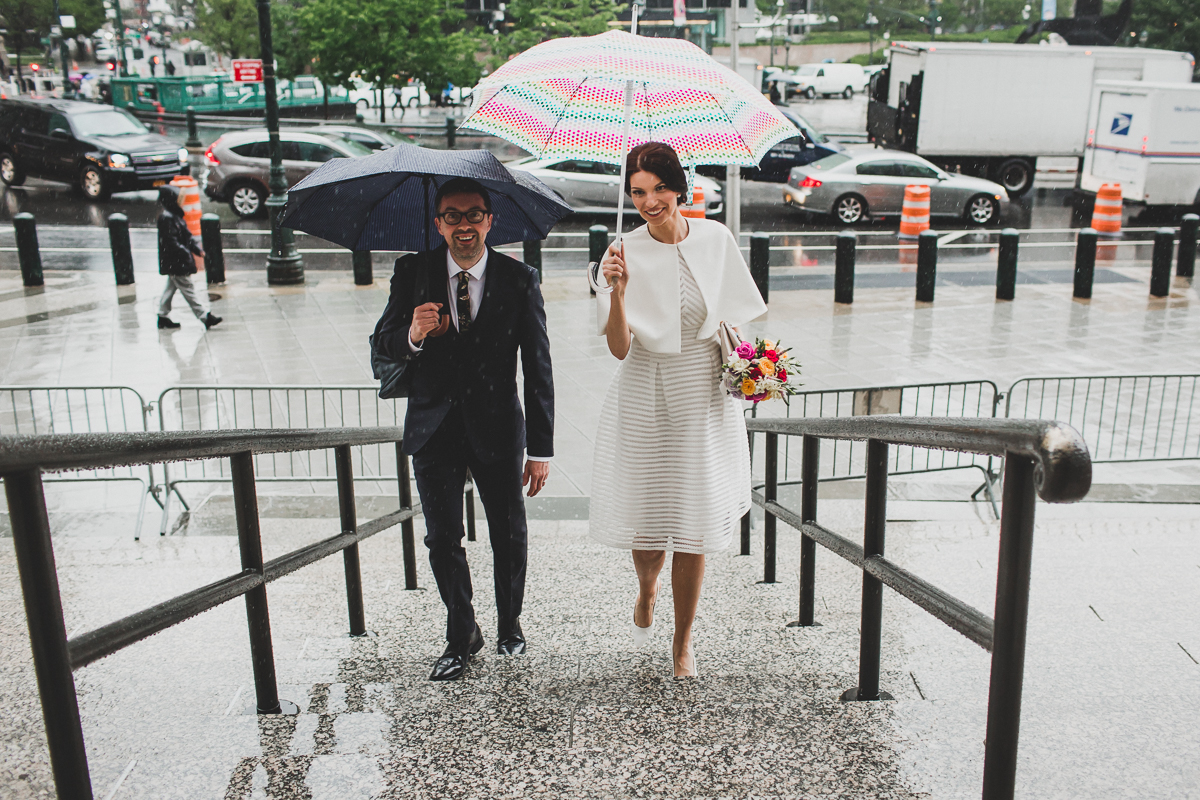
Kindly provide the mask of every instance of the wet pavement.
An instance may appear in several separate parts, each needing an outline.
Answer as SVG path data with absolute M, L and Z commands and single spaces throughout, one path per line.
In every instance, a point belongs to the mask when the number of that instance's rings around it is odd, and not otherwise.
M 712 555 L 696 630 L 699 680 L 675 682 L 669 664 L 670 587 L 658 605 L 660 633 L 650 650 L 631 653 L 627 623 L 635 589 L 627 555 L 595 545 L 585 536 L 595 419 L 616 364 L 597 335 L 577 251 L 547 259 L 546 296 L 557 396 L 556 455 L 544 502 L 531 503 L 531 561 L 525 615 L 530 655 L 504 659 L 485 649 L 463 682 L 439 686 L 424 680 L 440 649 L 442 612 L 424 556 L 418 558 L 419 591 L 404 591 L 399 532 L 388 531 L 361 546 L 369 639 L 347 638 L 341 560 L 329 559 L 271 584 L 269 591 L 280 694 L 300 707 L 298 716 L 265 718 L 249 714 L 253 685 L 241 603 L 231 602 L 76 673 L 95 795 L 106 800 L 287 798 L 622 797 L 954 798 L 979 796 L 988 676 L 987 654 L 892 593 L 884 593 L 883 687 L 895 701 L 844 705 L 837 696 L 856 682 L 860 575 L 822 550 L 818 555 L 817 628 L 795 629 L 799 536 L 780 525 L 778 584 L 761 584 L 761 521 L 750 556 Z M 1098 465 L 1089 503 L 1038 507 L 1018 789 L 1021 797 L 1200 798 L 1194 709 L 1200 700 L 1199 463 Z M 769 315 L 747 329 L 795 345 L 808 389 L 989 378 L 1003 389 L 1024 374 L 1200 373 L 1196 287 L 1177 279 L 1167 299 L 1149 299 L 1145 249 L 1124 243 L 1102 264 L 1092 301 L 1074 301 L 1061 273 L 1070 251 L 1028 247 L 1015 302 L 994 301 L 994 236 L 949 230 L 935 303 L 914 303 L 913 275 L 900 250 L 863 251 L 855 305 L 836 306 L 826 285 L 829 233 L 795 229 L 777 244 Z M 371 386 L 366 339 L 386 300 L 389 256 L 378 254 L 374 286 L 354 287 L 343 254 L 313 254 L 308 286 L 268 288 L 259 252 L 241 253 L 213 307 L 227 321 L 210 332 L 177 308 L 178 332 L 154 328 L 159 290 L 149 231 L 135 231 L 137 285 L 117 289 L 104 254 L 49 249 L 106 245 L 106 232 L 88 219 L 40 231 L 47 268 L 44 290 L 24 290 L 10 261 L 0 261 L 0 382 L 7 385 L 125 385 L 154 400 L 166 387 L 197 384 Z M 172 516 L 169 536 L 132 539 L 139 494 L 129 485 L 59 484 L 47 490 L 68 631 L 75 635 L 239 569 L 228 486 L 188 486 L 192 514 Z M 987 504 L 964 501 L 979 482 L 974 472 L 892 479 L 888 510 L 888 558 L 991 614 L 998 527 Z M 12 547 L 0 546 L 0 797 L 53 797 Z M 330 484 L 260 484 L 267 559 L 332 533 L 339 526 Z M 822 485 L 819 520 L 854 540 L 862 526 L 861 482 Z M 494 636 L 486 527 L 481 517 L 479 541 L 468 545 L 484 633 Z M 376 481 L 360 487 L 360 521 L 394 508 L 395 488 Z M 1049 189 L 1041 208 L 1045 231 L 1073 228 L 1059 194 Z M 859 242 L 895 245 L 893 232 L 867 227 Z M 261 250 L 261 231 L 230 235 Z M 145 530 L 157 528 L 157 508 L 150 503 Z

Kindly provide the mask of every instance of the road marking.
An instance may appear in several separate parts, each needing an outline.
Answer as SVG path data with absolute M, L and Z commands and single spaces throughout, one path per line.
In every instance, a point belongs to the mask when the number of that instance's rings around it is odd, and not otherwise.
M 244 689 L 244 685 L 240 685 L 237 689 L 225 711 L 223 716 L 229 716 L 237 703 Z
M 106 796 L 105 800 L 112 800 L 137 763 L 137 759 L 132 759 L 123 772 L 114 784 Z
M 944 246 L 961 238 L 971 232 L 969 231 L 960 231 L 948 234 L 939 238 L 938 243 L 939 247 Z

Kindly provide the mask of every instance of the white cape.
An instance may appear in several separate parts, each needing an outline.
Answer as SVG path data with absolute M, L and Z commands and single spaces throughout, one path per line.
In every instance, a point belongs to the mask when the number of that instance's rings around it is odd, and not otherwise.
M 705 219 L 688 219 L 689 235 L 678 245 L 661 243 L 651 237 L 645 224 L 623 237 L 628 277 L 625 299 L 627 321 L 633 334 L 648 351 L 659 353 L 681 353 L 680 293 L 677 248 L 694 276 L 706 306 L 706 315 L 696 339 L 715 338 L 719 324 L 723 321 L 736 326 L 749 322 L 765 314 L 767 309 L 731 232 L 723 224 Z M 603 335 L 607 324 L 611 294 L 596 294 L 598 333 Z

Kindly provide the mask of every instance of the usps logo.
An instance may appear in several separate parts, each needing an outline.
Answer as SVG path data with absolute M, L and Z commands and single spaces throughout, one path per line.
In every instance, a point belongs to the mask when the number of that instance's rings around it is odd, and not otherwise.
M 1127 113 L 1117 113 L 1113 119 L 1111 127 L 1111 133 L 1117 135 L 1129 135 L 1131 124 L 1132 115 Z

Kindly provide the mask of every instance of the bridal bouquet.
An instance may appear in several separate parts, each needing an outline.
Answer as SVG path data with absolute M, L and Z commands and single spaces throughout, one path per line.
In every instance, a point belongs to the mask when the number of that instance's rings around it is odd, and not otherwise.
M 742 340 L 734 352 L 728 354 L 728 362 L 722 365 L 722 385 L 731 396 L 756 403 L 771 399 L 783 399 L 786 403 L 789 397 L 798 392 L 798 384 L 789 383 L 790 376 L 799 374 L 800 366 L 794 359 L 788 356 L 790 349 L 780 349 L 777 342 L 757 338 L 754 344 Z

